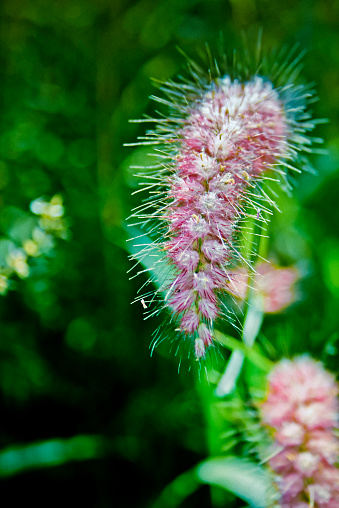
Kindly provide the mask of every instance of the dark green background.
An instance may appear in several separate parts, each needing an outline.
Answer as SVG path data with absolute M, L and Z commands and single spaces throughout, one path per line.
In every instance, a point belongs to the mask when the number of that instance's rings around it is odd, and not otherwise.
M 0 211 L 1 235 L 6 236 L 6 217 L 10 206 L 26 211 L 33 198 L 62 193 L 72 232 L 71 240 L 58 243 L 54 257 L 49 262 L 42 289 L 32 278 L 17 282 L 17 289 L 0 299 L 0 393 L 1 415 L 0 448 L 20 447 L 13 471 L 0 461 L 1 497 L 11 496 L 10 507 L 33 502 L 34 506 L 149 507 L 168 483 L 208 455 L 204 418 L 195 386 L 196 377 L 187 364 L 177 373 L 178 360 L 170 350 L 170 340 L 158 348 L 151 359 L 148 346 L 159 319 L 143 322 L 141 305 L 129 305 L 145 278 L 128 279 L 129 264 L 125 247 L 126 232 L 121 224 L 141 197 L 131 195 L 137 184 L 128 165 L 142 159 L 145 152 L 121 147 L 144 133 L 143 126 L 127 122 L 158 109 L 147 97 L 156 92 L 150 78 L 169 79 L 184 71 L 185 63 L 176 45 L 194 58 L 207 42 L 216 53 L 222 32 L 226 52 L 241 44 L 241 31 L 256 33 L 262 26 L 264 50 L 297 44 L 306 51 L 301 82 L 314 82 L 320 100 L 312 105 L 315 118 L 328 118 L 330 123 L 318 126 L 314 135 L 323 137 L 329 155 L 312 155 L 311 161 L 319 176 L 301 175 L 293 198 L 281 197 L 282 215 L 276 216 L 271 226 L 272 250 L 283 265 L 303 261 L 307 276 L 303 283 L 303 300 L 284 316 L 267 318 L 263 333 L 276 350 L 271 357 L 308 351 L 323 358 L 329 368 L 336 371 L 339 316 L 339 206 L 339 1 L 319 0 L 205 0 L 78 1 L 2 0 L 1 14 Z M 41 466 L 31 469 L 23 460 L 25 445 L 55 439 L 66 440 L 80 435 L 79 450 L 55 459 L 53 446 L 39 453 Z M 187 508 L 212 506 L 207 486 L 182 503 Z M 52 467 L 43 466 L 45 453 Z M 244 506 L 233 499 L 228 506 Z M 33 447 L 29 454 L 39 454 Z

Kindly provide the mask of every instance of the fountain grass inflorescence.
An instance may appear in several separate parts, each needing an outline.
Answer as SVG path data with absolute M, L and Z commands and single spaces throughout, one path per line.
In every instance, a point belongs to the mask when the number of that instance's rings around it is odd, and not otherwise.
M 154 98 L 167 107 L 167 113 L 157 119 L 147 118 L 143 121 L 155 122 L 156 128 L 148 132 L 139 144 L 152 145 L 159 164 L 145 168 L 141 176 L 150 195 L 134 210 L 131 218 L 136 219 L 144 234 L 152 237 L 153 244 L 139 242 L 137 253 L 132 255 L 132 259 L 143 263 L 153 255 L 156 263 L 150 269 L 154 282 L 157 267 L 166 265 L 168 270 L 159 287 L 138 297 L 149 316 L 166 307 L 176 327 L 176 333 L 188 340 L 197 359 L 204 358 L 213 341 L 215 320 L 222 318 L 230 319 L 230 310 L 223 296 L 226 291 L 232 288 L 234 267 L 240 264 L 253 271 L 252 261 L 240 250 L 240 239 L 244 221 L 251 220 L 250 229 L 257 223 L 264 226 L 275 205 L 267 190 L 270 180 L 278 180 L 285 186 L 288 172 L 307 165 L 299 153 L 311 150 L 311 139 L 306 134 L 315 127 L 307 108 L 313 93 L 301 85 L 294 85 L 300 59 L 289 56 L 281 66 L 274 65 L 265 75 L 263 66 L 258 65 L 253 73 L 245 72 L 239 64 L 231 71 L 222 72 L 216 64 L 213 78 L 211 70 L 206 75 L 196 64 L 189 62 L 191 79 L 181 83 L 167 82 L 161 88 L 168 98 Z M 158 303 L 154 311 L 153 302 Z

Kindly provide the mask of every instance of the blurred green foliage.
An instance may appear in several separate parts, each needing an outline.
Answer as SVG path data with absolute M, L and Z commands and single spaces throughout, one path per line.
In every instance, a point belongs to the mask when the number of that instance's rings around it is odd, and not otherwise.
M 70 439 L 49 440 L 39 443 L 30 444 L 25 446 L 20 446 L 12 447 L 0 453 L 0 476 L 7 476 L 15 474 L 23 470 L 36 468 L 56 466 L 69 461 L 84 460 L 95 458 L 102 455 L 104 444 L 99 436 L 85 436 L 79 435 Z
M 15 280 L 15 289 L 0 297 L 0 385 L 2 417 L 0 436 L 0 469 L 3 497 L 10 497 L 13 506 L 28 500 L 39 506 L 80 505 L 94 507 L 150 507 L 165 486 L 208 456 L 212 442 L 206 433 L 206 423 L 224 422 L 224 413 L 209 414 L 208 400 L 214 383 L 206 394 L 187 363 L 177 375 L 178 360 L 171 351 L 171 340 L 160 345 L 150 359 L 148 347 L 152 333 L 161 320 L 142 321 L 142 307 L 130 304 L 146 276 L 128 281 L 125 218 L 141 197 L 130 195 L 137 185 L 129 165 L 143 164 L 148 152 L 143 149 L 122 148 L 123 143 L 133 142 L 144 133 L 144 125 L 127 123 L 129 119 L 153 114 L 157 107 L 147 97 L 156 92 L 150 78 L 165 80 L 184 72 L 184 61 L 176 45 L 195 59 L 208 43 L 213 53 L 218 53 L 222 34 L 224 50 L 230 51 L 241 43 L 241 31 L 256 32 L 262 26 L 264 50 L 297 44 L 306 51 L 302 80 L 315 82 L 320 101 L 314 104 L 314 117 L 330 119 L 328 124 L 318 125 L 315 135 L 323 137 L 330 154 L 310 157 L 319 176 L 305 174 L 298 177 L 293 197 L 279 196 L 280 214 L 275 215 L 270 228 L 270 250 L 281 264 L 297 264 L 305 271 L 301 289 L 303 298 L 283 315 L 266 317 L 259 346 L 271 360 L 305 351 L 322 358 L 330 369 L 337 370 L 339 315 L 339 212 L 336 205 L 339 188 L 339 3 L 334 0 L 287 1 L 267 0 L 59 0 L 4 0 L 1 5 L 1 41 L 4 61 L 1 67 L 0 176 L 0 237 L 22 242 L 30 202 L 42 196 L 62 195 L 72 235 L 67 242 L 58 241 L 51 257 L 41 260 L 36 276 Z M 184 477 L 182 507 L 213 506 L 207 486 L 194 493 L 190 476 Z M 215 506 L 243 506 L 243 501 L 215 490 L 211 497 Z M 247 362 L 247 375 L 254 376 L 252 363 Z M 216 368 L 223 370 L 221 358 Z

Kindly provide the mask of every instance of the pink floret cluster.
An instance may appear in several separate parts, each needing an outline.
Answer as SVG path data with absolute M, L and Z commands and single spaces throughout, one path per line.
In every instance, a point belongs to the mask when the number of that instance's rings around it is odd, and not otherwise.
M 270 458 L 269 465 L 276 476 L 276 482 L 280 498 L 277 506 L 284 508 L 339 508 L 339 471 L 335 465 L 338 459 L 339 443 L 334 431 L 338 426 L 338 388 L 333 376 L 324 369 L 321 364 L 307 357 L 301 357 L 290 361 L 284 360 L 278 364 L 270 375 L 267 399 L 262 405 L 262 422 L 272 433 L 277 452 Z
M 253 287 L 253 300 L 252 304 L 256 305 L 259 309 L 266 313 L 276 313 L 280 312 L 291 304 L 296 300 L 297 296 L 294 285 L 300 277 L 299 271 L 294 267 L 280 267 L 268 262 L 261 262 L 255 266 L 256 273 L 251 282 L 251 287 Z M 232 272 L 232 279 L 228 291 L 238 298 L 242 299 L 246 298 L 249 281 L 249 272 L 245 269 L 241 268 Z
M 225 78 L 220 80 L 192 106 L 180 132 L 180 146 L 175 165 L 175 172 L 170 179 L 170 194 L 172 201 L 166 213 L 169 239 L 164 241 L 163 248 L 177 270 L 177 276 L 167 292 L 166 302 L 179 321 L 182 332 L 194 337 L 196 358 L 205 357 L 206 348 L 213 343 L 213 326 L 215 319 L 221 315 L 220 293 L 226 289 L 230 279 L 229 262 L 238 256 L 234 241 L 239 219 L 243 217 L 244 205 L 251 203 L 258 182 L 269 169 L 287 155 L 287 123 L 282 102 L 270 83 L 258 77 L 244 84 Z M 252 213 L 256 214 L 255 205 L 252 201 Z

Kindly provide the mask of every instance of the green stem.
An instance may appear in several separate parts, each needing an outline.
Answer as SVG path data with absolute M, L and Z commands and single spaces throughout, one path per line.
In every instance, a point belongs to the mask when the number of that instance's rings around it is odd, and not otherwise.
M 215 391 L 215 395 L 218 397 L 223 397 L 231 393 L 234 389 L 242 368 L 245 356 L 243 352 L 238 350 L 232 352 L 231 356 L 228 362 L 225 370 L 219 382 Z M 263 320 L 263 312 L 256 307 L 254 306 L 248 308 L 243 328 L 242 339 L 245 344 L 250 347 L 253 345 L 258 334 Z
M 246 301 L 246 314 L 243 326 L 242 335 L 242 340 L 246 346 L 252 347 L 259 332 L 263 321 L 263 311 L 261 302 L 257 295 L 253 296 L 253 289 L 250 288 L 253 278 L 253 274 L 250 278 Z M 245 356 L 241 350 L 233 351 L 215 391 L 216 397 L 224 397 L 229 394 L 235 389 L 236 383 L 241 372 Z M 263 247 L 267 246 L 266 238 L 258 236 L 263 231 L 261 226 L 256 221 L 253 227 L 251 250 L 250 257 L 253 267 L 260 250 L 262 256 Z

